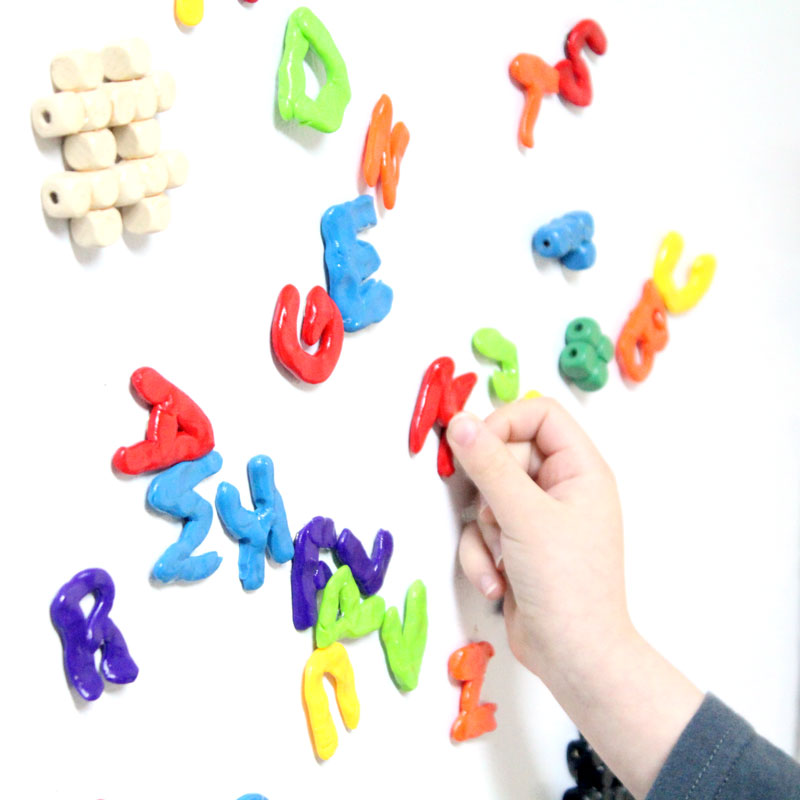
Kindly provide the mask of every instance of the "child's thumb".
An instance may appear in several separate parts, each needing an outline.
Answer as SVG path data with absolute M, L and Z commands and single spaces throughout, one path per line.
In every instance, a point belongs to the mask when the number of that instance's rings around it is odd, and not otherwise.
M 520 465 L 504 442 L 499 438 L 481 421 L 470 414 L 462 412 L 452 418 L 446 429 L 447 439 L 455 456 L 468 476 L 475 484 L 491 508 L 500 526 L 506 530 L 521 529 L 529 522 L 539 500 L 546 496 Z

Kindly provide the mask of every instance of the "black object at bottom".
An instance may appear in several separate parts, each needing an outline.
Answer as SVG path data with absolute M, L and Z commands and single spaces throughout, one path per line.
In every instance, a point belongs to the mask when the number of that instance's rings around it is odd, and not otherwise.
M 634 800 L 634 798 L 597 754 L 583 736 L 579 733 L 579 738 L 569 743 L 566 754 L 569 771 L 577 785 L 564 793 L 562 800 Z

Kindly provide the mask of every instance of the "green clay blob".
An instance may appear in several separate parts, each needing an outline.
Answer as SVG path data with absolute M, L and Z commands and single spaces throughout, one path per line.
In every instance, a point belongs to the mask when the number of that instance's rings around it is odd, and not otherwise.
M 584 391 L 595 391 L 601 389 L 608 381 L 608 369 L 607 365 L 613 356 L 614 350 L 611 340 L 601 332 L 599 325 L 593 319 L 584 317 L 573 320 L 567 327 L 565 335 L 565 345 L 559 357 L 559 368 L 563 375 Z

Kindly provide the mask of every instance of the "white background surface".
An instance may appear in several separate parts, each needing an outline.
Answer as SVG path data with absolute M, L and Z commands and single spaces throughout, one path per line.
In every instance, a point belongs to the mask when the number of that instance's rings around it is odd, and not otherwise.
M 630 605 L 640 629 L 698 684 L 717 693 L 784 750 L 795 751 L 798 710 L 798 322 L 798 5 L 787 2 L 560 3 L 496 2 L 476 8 L 454 3 L 318 2 L 314 7 L 345 56 L 354 93 L 341 130 L 330 136 L 282 123 L 275 112 L 275 79 L 289 2 L 208 0 L 205 20 L 190 34 L 176 29 L 169 0 L 15 3 L 0 53 L 4 85 L 3 288 L 5 560 L 1 716 L 5 738 L 0 794 L 79 800 L 232 800 L 249 791 L 270 797 L 429 797 L 442 792 L 466 798 L 558 798 L 570 783 L 562 753 L 575 730 L 537 680 L 512 661 L 500 619 L 460 577 L 455 564 L 459 485 L 438 480 L 433 437 L 414 459 L 407 454 L 408 425 L 423 370 L 439 355 L 481 375 L 468 408 L 489 413 L 488 369 L 471 355 L 470 336 L 480 326 L 496 326 L 519 347 L 523 390 L 535 387 L 560 399 L 593 435 L 617 473 L 625 514 Z M 245 594 L 237 579 L 237 549 L 215 520 L 204 547 L 225 557 L 219 571 L 201 584 L 157 588 L 147 581 L 152 564 L 179 533 L 179 525 L 145 511 L 148 476 L 121 480 L 109 467 L 115 448 L 141 439 L 148 415 L 129 395 L 129 374 L 143 364 L 155 367 L 197 401 L 212 420 L 224 469 L 198 489 L 210 501 L 220 479 L 246 490 L 246 461 L 258 452 L 272 456 L 293 532 L 319 513 L 369 541 L 380 526 L 395 534 L 396 550 L 382 595 L 396 605 L 417 576 L 427 583 L 431 631 L 419 690 L 401 697 L 388 677 L 376 635 L 348 645 L 363 711 L 357 731 L 340 734 L 339 752 L 324 766 L 314 760 L 300 698 L 301 672 L 312 642 L 291 625 L 289 567 L 269 568 L 263 589 Z M 164 146 L 184 148 L 193 169 L 186 187 L 172 191 L 173 221 L 167 232 L 90 254 L 72 249 L 65 224 L 45 221 L 37 198 L 43 177 L 62 168 L 57 146 L 38 145 L 27 121 L 30 103 L 49 92 L 48 62 L 60 49 L 101 46 L 134 34 L 150 42 L 155 66 L 175 73 L 178 103 L 161 117 Z M 325 208 L 358 196 L 360 157 L 371 108 L 384 91 L 411 133 L 396 205 L 367 236 L 384 260 L 378 275 L 395 289 L 394 308 L 383 323 L 348 337 L 331 380 L 315 389 L 299 388 L 277 371 L 270 354 L 269 329 L 277 292 L 290 281 L 305 293 L 324 279 L 319 222 Z M 670 228 L 685 235 L 684 265 L 701 252 L 714 252 L 720 265 L 711 290 L 695 311 L 670 319 L 670 342 L 642 387 L 624 386 L 614 365 L 607 388 L 588 397 L 563 385 L 555 368 L 566 323 L 589 314 L 615 339 L 651 271 L 659 241 Z M 142 671 L 137 681 L 83 705 L 68 690 L 48 607 L 57 588 L 90 565 L 108 569 L 118 586 L 113 615 Z M 610 48 L 591 64 L 595 101 L 582 113 L 546 98 L 530 153 L 515 144 L 523 94 L 508 80 L 508 64 L 519 51 L 558 61 L 568 29 L 590 14 L 606 29 Z M 496 646 L 482 698 L 498 703 L 498 731 L 478 741 L 454 747 L 447 736 L 459 699 L 445 672 L 448 654 L 471 638 L 487 638 Z M 579 276 L 532 258 L 529 240 L 538 225 L 577 207 L 595 215 L 598 264 Z

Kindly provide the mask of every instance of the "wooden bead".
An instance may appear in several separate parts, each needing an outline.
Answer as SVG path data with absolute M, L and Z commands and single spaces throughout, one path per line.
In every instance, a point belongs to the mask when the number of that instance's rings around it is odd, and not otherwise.
M 106 209 L 117 204 L 120 186 L 120 176 L 115 168 L 79 173 L 89 186 L 91 193 L 91 210 Z
M 148 76 L 134 81 L 134 86 L 137 98 L 136 107 L 135 121 L 140 121 L 152 119 L 155 115 L 158 109 L 158 94 L 155 82 L 152 77 Z
M 161 157 L 165 162 L 168 174 L 167 188 L 175 188 L 183 185 L 187 181 L 189 167 L 188 160 L 182 152 L 175 150 L 167 150 L 160 153 Z
M 70 232 L 75 243 L 82 247 L 105 247 L 115 242 L 120 238 L 122 231 L 122 219 L 119 210 L 112 208 L 91 211 L 82 218 L 70 220 Z
M 123 209 L 123 223 L 126 230 L 135 234 L 144 234 L 162 231 L 168 226 L 171 216 L 171 210 L 169 198 L 164 193 L 151 197 L 147 197 L 135 204 Z
M 124 81 L 107 84 L 107 85 L 125 88 L 133 94 L 135 105 L 134 117 L 132 121 L 138 121 L 147 120 L 153 118 L 158 109 L 158 97 L 155 83 L 151 76 L 129 81 Z
M 128 124 L 134 119 L 137 108 L 137 96 L 131 82 L 103 83 L 98 90 L 105 93 L 110 99 L 112 108 L 109 126 L 116 126 Z
M 104 48 L 101 54 L 105 77 L 110 81 L 126 81 L 143 77 L 150 73 L 151 63 L 151 54 L 148 46 L 142 39 L 129 39 Z
M 44 138 L 63 136 L 85 131 L 99 130 L 107 126 L 111 117 L 111 104 L 105 93 L 99 90 L 93 90 L 79 93 L 67 91 L 38 100 L 32 107 L 31 116 L 33 126 L 37 134 Z
M 150 76 L 155 85 L 158 100 L 158 104 L 157 108 L 159 112 L 167 111 L 174 105 L 176 94 L 176 85 L 174 77 L 169 73 L 165 71 L 156 71 Z
M 83 178 L 82 173 L 70 172 L 62 172 L 49 176 L 44 182 L 41 189 L 41 197 L 43 209 L 48 216 L 55 218 L 65 218 L 82 217 L 89 211 L 91 204 L 91 187 Z
M 104 169 L 112 166 L 115 162 L 117 154 L 116 139 L 110 130 L 104 129 L 99 131 L 94 131 L 75 134 L 65 137 L 63 145 L 63 155 L 68 166 L 77 171 L 83 171 Z
M 161 132 L 159 123 L 154 118 L 142 121 L 134 122 L 127 125 L 113 128 L 113 134 L 116 139 L 117 153 L 123 158 L 132 159 L 149 157 L 157 154 L 161 144 Z
M 83 103 L 79 95 L 71 92 L 63 92 L 36 101 L 31 108 L 31 119 L 34 130 L 40 137 L 47 138 L 63 136 L 79 132 L 84 125 L 86 113 Z
M 84 49 L 67 52 L 57 55 L 51 63 L 51 79 L 56 89 L 61 90 L 78 91 L 95 89 L 103 80 L 103 66 L 100 54 Z
M 108 126 L 111 118 L 112 110 L 112 103 L 106 92 L 99 90 L 81 92 L 77 95 L 82 101 L 84 109 L 84 123 L 79 131 L 90 131 L 99 130 Z
M 120 207 L 134 204 L 140 200 L 145 196 L 145 183 L 143 173 L 137 162 L 123 162 L 116 165 L 113 169 L 118 174 L 119 184 L 118 196 L 115 204 Z
M 169 179 L 168 169 L 166 160 L 159 154 L 150 158 L 134 159 L 127 162 L 130 165 L 138 169 L 144 185 L 144 196 L 148 197 L 161 194 L 167 187 Z

